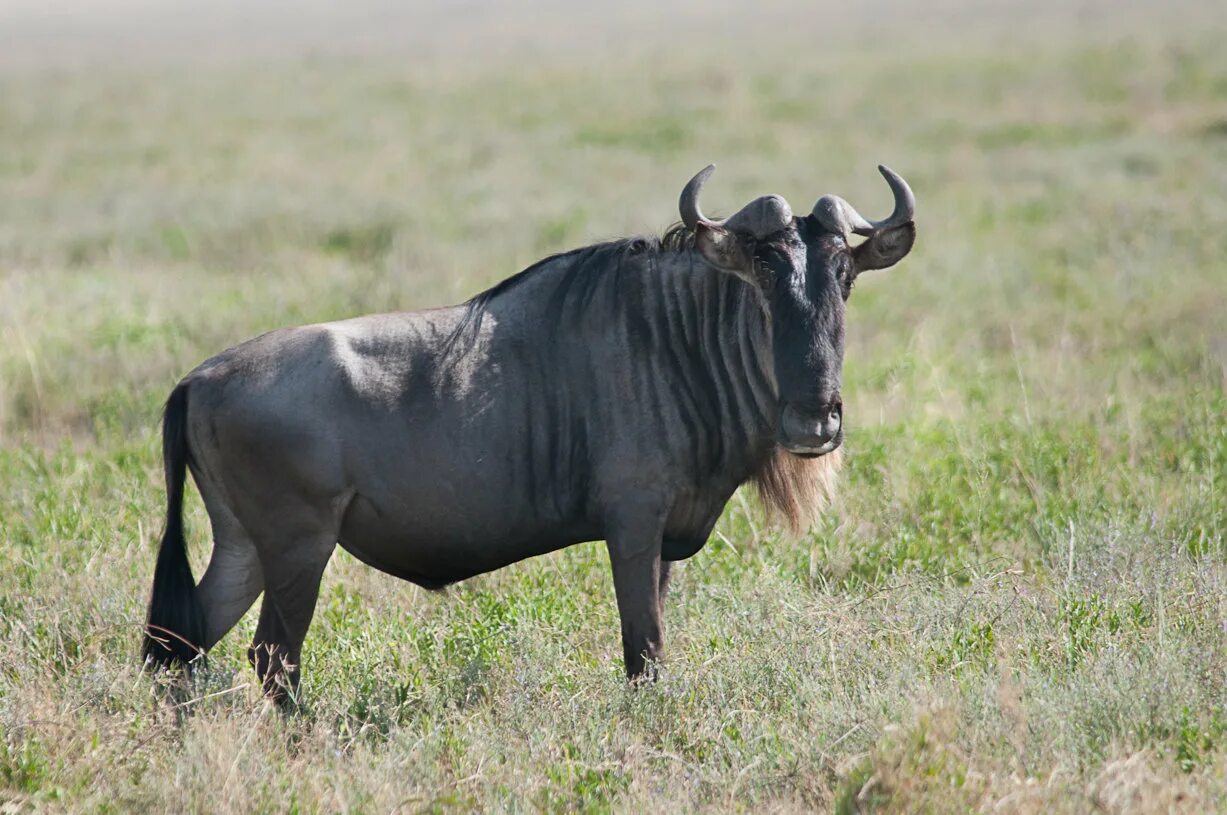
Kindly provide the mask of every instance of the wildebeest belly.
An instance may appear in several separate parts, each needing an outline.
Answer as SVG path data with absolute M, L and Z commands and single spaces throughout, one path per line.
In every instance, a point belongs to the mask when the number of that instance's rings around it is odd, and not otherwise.
M 390 574 L 432 589 L 509 565 L 520 560 L 600 537 L 597 530 L 582 522 L 534 523 L 499 505 L 498 501 L 472 493 L 447 503 L 439 502 L 437 495 L 420 495 L 402 498 L 394 502 L 373 499 L 357 493 L 344 516 L 339 543 L 361 561 Z

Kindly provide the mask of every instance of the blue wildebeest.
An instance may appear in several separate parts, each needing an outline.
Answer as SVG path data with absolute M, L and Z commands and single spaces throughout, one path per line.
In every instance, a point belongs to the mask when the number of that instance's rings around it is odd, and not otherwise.
M 250 657 L 267 692 L 282 699 L 297 684 L 299 659 L 326 565 L 338 544 L 374 568 L 432 589 L 576 543 L 605 539 L 612 567 L 627 675 L 634 679 L 648 671 L 663 649 L 661 610 L 671 564 L 700 550 L 737 486 L 755 480 L 765 501 L 796 528 L 806 524 L 822 499 L 843 436 L 841 386 L 846 300 L 859 273 L 896 264 L 914 245 L 914 196 L 900 176 L 880 168 L 894 194 L 894 212 L 883 221 L 867 221 L 841 197 L 823 196 L 806 217 L 796 217 L 781 196 L 762 196 L 722 222 L 704 217 L 697 201 L 711 166 L 690 180 L 679 198 L 682 223 L 660 239 L 633 238 L 595 245 L 547 258 L 458 306 L 276 330 L 214 356 L 185 377 L 169 395 L 162 424 L 168 515 L 156 566 L 143 649 L 147 664 L 187 663 L 216 644 L 264 592 Z M 215 535 L 211 561 L 197 586 L 185 554 L 182 507 L 185 472 L 191 468 Z

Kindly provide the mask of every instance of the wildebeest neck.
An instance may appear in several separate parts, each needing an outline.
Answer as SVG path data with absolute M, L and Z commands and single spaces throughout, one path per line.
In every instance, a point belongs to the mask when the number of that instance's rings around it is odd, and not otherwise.
M 458 360 L 488 344 L 503 348 L 533 349 L 516 362 L 549 371 L 550 377 L 526 375 L 526 382 L 547 383 L 552 392 L 539 394 L 561 415 L 582 417 L 581 426 L 558 429 L 589 450 L 592 459 L 624 455 L 628 461 L 651 462 L 659 477 L 678 479 L 678 489 L 697 490 L 714 483 L 730 490 L 759 470 L 774 446 L 777 412 L 769 327 L 760 294 L 742 280 L 709 267 L 683 240 L 633 239 L 598 245 L 546 259 L 471 300 L 449 341 L 449 356 Z M 490 331 L 497 344 L 482 338 Z

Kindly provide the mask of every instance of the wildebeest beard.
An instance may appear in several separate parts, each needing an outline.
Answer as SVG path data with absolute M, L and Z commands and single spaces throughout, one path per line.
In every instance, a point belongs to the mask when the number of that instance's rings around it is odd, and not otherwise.
M 793 535 L 799 535 L 812 525 L 834 496 L 837 476 L 842 464 L 842 447 L 818 458 L 804 458 L 791 454 L 777 446 L 771 455 L 753 477 L 757 493 L 764 508 L 772 519 L 783 524 Z

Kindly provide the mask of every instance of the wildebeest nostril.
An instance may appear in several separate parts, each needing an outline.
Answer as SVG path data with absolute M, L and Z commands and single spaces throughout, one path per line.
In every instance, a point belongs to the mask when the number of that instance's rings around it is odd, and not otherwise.
M 828 440 L 837 435 L 841 427 L 842 411 L 842 403 L 838 400 L 830 403 L 819 415 L 823 417 L 820 422 L 820 435 Z

